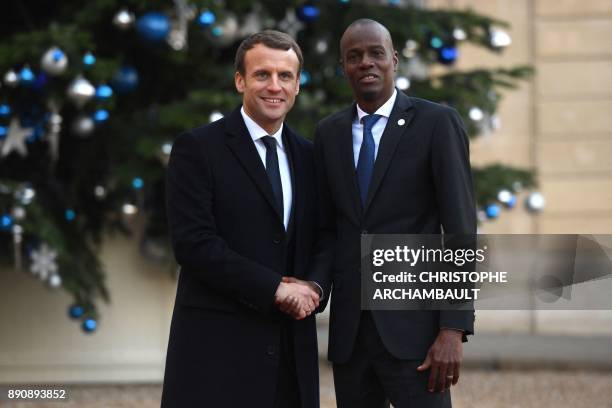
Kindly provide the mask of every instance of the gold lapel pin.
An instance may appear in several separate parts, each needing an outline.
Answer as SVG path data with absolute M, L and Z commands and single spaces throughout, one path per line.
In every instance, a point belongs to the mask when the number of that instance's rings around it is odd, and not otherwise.
M 403 126 L 405 124 L 405 120 L 403 119 L 399 119 L 397 122 L 397 123 L 399 126 Z

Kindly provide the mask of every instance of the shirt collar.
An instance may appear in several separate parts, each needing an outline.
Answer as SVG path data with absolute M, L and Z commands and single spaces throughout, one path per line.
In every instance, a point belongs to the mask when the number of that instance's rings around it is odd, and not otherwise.
M 390 98 L 381 106 L 373 113 L 386 117 L 388 119 L 392 111 L 397 95 L 397 91 L 394 87 L 394 91 Z M 356 104 L 357 108 L 357 120 L 360 124 L 363 117 L 370 114 L 361 109 L 358 104 Z
M 240 111 L 248 131 L 254 142 L 260 139 L 265 136 L 272 136 L 277 142 L 279 148 L 284 150 L 282 138 L 282 133 L 284 124 L 281 125 L 277 132 L 271 135 L 268 134 L 266 130 L 265 130 L 246 114 L 244 107 L 241 107 Z

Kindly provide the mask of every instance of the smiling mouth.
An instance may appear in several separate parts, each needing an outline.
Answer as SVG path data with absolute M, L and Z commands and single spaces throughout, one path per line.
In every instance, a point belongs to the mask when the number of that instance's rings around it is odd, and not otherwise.
M 268 98 L 262 97 L 263 100 L 269 103 L 275 104 L 279 104 L 283 102 L 283 100 L 278 98 Z
M 361 77 L 359 81 L 365 83 L 370 83 L 375 81 L 379 78 L 377 76 L 372 74 L 369 74 L 362 77 Z

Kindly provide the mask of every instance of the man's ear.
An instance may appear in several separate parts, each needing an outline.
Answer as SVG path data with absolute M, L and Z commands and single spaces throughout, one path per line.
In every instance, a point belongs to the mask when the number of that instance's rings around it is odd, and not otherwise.
M 297 76 L 296 90 L 295 94 L 298 95 L 300 90 L 300 79 L 301 77 L 299 72 Z
M 238 70 L 235 73 L 235 86 L 238 92 L 242 94 L 244 92 L 245 86 L 245 81 L 243 77 Z
M 394 49 L 393 56 L 394 72 L 396 72 L 398 68 L 399 59 L 398 58 L 398 52 L 395 50 Z

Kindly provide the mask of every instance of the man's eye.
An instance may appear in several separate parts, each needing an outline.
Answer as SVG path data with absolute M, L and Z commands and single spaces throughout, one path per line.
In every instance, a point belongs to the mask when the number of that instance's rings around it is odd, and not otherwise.
M 280 76 L 281 79 L 288 80 L 292 78 L 292 75 L 289 73 L 281 73 Z
M 268 75 L 267 74 L 267 73 L 260 72 L 260 73 L 255 74 L 256 78 L 261 79 L 266 79 Z

